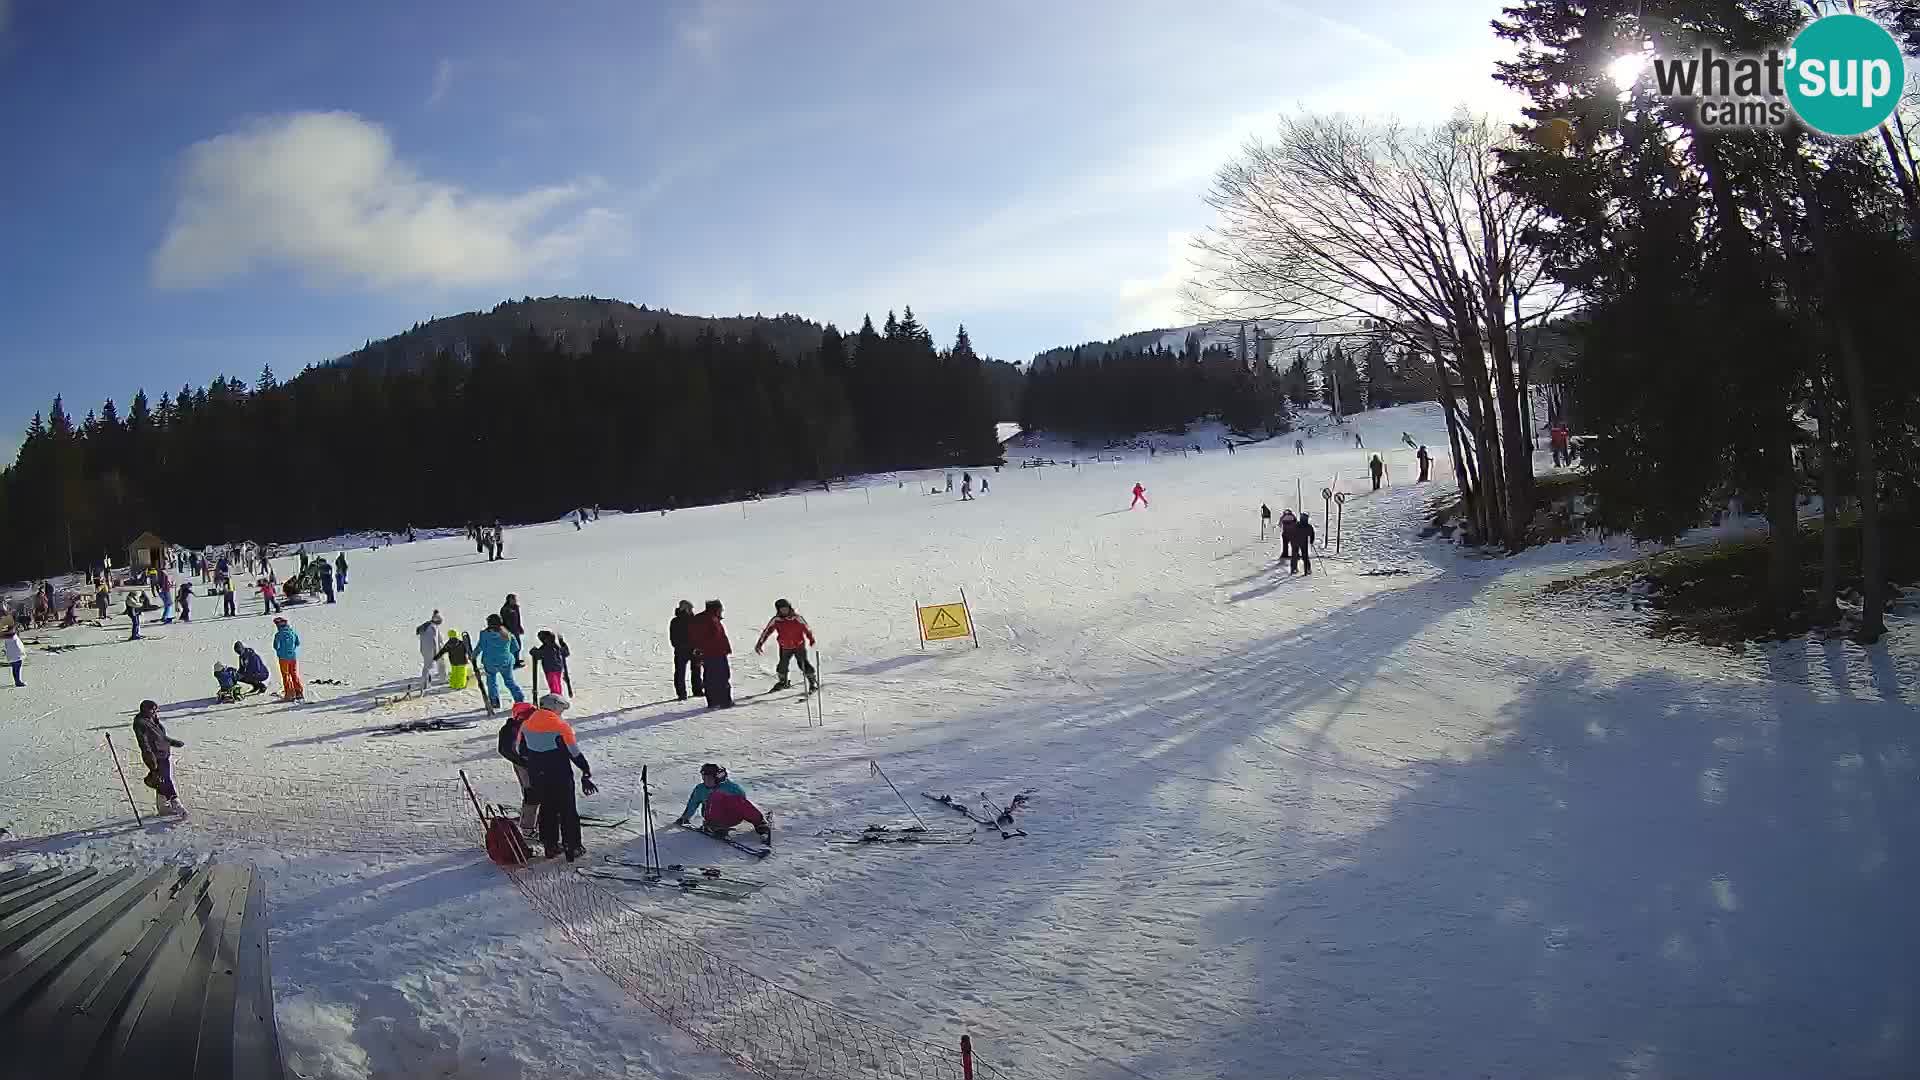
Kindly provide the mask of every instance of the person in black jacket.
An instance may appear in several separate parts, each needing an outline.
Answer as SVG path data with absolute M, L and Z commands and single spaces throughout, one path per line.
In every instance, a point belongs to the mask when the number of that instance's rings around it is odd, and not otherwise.
M 512 763 L 523 797 L 520 815 L 520 827 L 523 835 L 531 838 L 537 834 L 539 803 L 531 774 L 519 748 L 521 725 L 535 707 L 529 703 L 520 702 L 513 705 L 505 722 L 499 732 L 497 749 L 500 756 Z
M 1312 572 L 1311 559 L 1311 548 L 1316 538 L 1316 534 L 1308 513 L 1302 511 L 1295 525 L 1295 537 L 1290 560 L 1290 573 L 1294 571 L 1300 561 L 1305 561 L 1305 574 L 1310 576 Z
M 520 609 L 516 594 L 507 594 L 499 614 L 503 624 L 514 639 L 514 651 L 516 656 L 520 655 L 521 643 L 524 633 Z M 515 663 L 515 667 L 524 667 L 524 660 Z
M 687 671 L 691 667 L 692 676 L 691 693 L 695 696 L 704 696 L 703 677 L 701 667 L 690 641 L 689 628 L 694 615 L 693 605 L 687 600 L 680 600 L 670 623 L 670 640 L 674 653 L 674 684 L 678 699 L 683 701 L 688 698 Z

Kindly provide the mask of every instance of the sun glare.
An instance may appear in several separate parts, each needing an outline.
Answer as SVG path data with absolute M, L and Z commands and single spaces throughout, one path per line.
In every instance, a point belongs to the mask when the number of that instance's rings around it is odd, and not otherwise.
M 1634 84 L 1645 67 L 1645 56 L 1636 53 L 1621 56 L 1609 62 L 1606 67 L 1609 77 L 1621 90 L 1630 89 Z

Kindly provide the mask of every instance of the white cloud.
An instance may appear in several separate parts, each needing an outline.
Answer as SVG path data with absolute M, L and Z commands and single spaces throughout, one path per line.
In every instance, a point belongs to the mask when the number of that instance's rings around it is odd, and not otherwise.
M 1183 293 L 1192 276 L 1191 262 L 1193 233 L 1174 230 L 1166 235 L 1167 261 L 1165 269 L 1156 276 L 1122 279 L 1119 288 L 1119 301 L 1116 324 L 1116 334 L 1141 329 L 1181 326 L 1194 321 L 1184 310 Z
M 431 108 L 438 105 L 444 98 L 451 87 L 455 71 L 453 61 L 442 57 L 436 64 L 429 95 L 426 102 L 427 107 Z
M 502 195 L 475 194 L 449 183 L 426 179 L 397 157 L 384 129 L 353 114 L 307 112 L 271 117 L 244 129 L 194 144 L 187 152 L 181 193 L 165 238 L 152 257 L 152 280 L 167 289 L 201 286 L 261 267 L 291 267 L 321 277 L 387 284 L 474 285 L 518 281 L 530 273 L 560 271 L 587 251 L 620 248 L 624 220 L 612 210 L 582 204 L 601 186 L 590 180 Z

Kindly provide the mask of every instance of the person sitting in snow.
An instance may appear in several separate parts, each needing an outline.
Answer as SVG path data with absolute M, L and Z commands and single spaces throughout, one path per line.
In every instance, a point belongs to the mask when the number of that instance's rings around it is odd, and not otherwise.
M 771 827 L 765 816 L 747 797 L 742 787 L 729 779 L 726 770 L 717 764 L 709 763 L 701 766 L 701 781 L 690 795 L 683 813 L 674 823 L 679 826 L 689 826 L 693 814 L 698 810 L 702 815 L 701 831 L 717 837 L 724 837 L 729 830 L 744 822 L 752 823 L 762 841 L 771 845 Z
M 216 660 L 213 664 L 213 673 L 218 686 L 216 700 L 223 702 L 231 702 L 238 701 L 242 695 L 239 689 L 237 669 Z

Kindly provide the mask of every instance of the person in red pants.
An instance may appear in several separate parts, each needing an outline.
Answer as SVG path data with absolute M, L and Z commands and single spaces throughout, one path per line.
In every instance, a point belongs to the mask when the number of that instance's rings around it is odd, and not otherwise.
M 1129 509 L 1139 506 L 1144 506 L 1149 505 L 1145 495 L 1145 490 L 1142 484 L 1136 483 L 1132 490 L 1133 501 L 1130 505 Z

